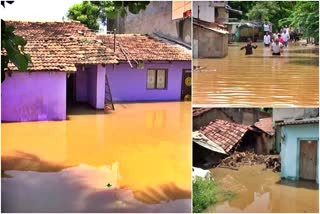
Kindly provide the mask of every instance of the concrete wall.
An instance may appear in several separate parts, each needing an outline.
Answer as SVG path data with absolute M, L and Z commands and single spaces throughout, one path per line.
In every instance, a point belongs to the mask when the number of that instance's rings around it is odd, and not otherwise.
M 319 140 L 319 124 L 302 124 L 300 125 L 289 125 L 281 127 L 284 138 L 283 142 L 281 144 L 281 174 L 283 178 L 294 180 L 299 180 L 299 163 L 300 153 L 299 140 Z M 318 173 L 319 173 L 319 143 L 318 141 L 317 158 L 317 183 L 319 183 Z
M 215 18 L 215 22 L 223 25 L 226 21 L 227 23 L 229 18 L 229 14 L 228 11 L 223 7 L 219 7 L 218 9 L 217 7 L 218 14 L 215 14 L 218 16 Z
M 265 133 L 262 133 L 258 135 L 256 139 L 255 150 L 256 153 L 259 154 L 270 154 L 271 151 L 275 149 L 275 137 L 273 136 L 271 136 Z
M 193 17 L 198 18 L 205 21 L 210 22 L 215 22 L 215 9 L 210 2 L 211 1 L 194 1 L 193 3 L 193 7 L 192 14 L 193 12 Z M 199 8 L 200 13 L 198 13 L 198 6 Z
M 217 32 L 194 25 L 193 27 L 193 31 L 194 45 L 198 47 L 193 48 L 193 57 L 196 58 L 220 58 L 225 57 L 228 53 L 228 34 L 217 33 Z
M 114 66 L 114 69 L 112 65 L 107 66 L 107 73 L 112 94 L 114 102 L 122 102 L 145 101 L 159 101 L 180 100 L 181 94 L 182 77 L 182 73 L 183 69 L 191 69 L 191 61 L 175 61 L 171 62 L 146 62 L 143 69 L 131 69 L 128 63 L 122 63 Z M 168 69 L 167 88 L 162 90 L 162 89 L 146 89 L 147 81 L 147 69 Z
M 60 72 L 35 72 L 31 73 L 27 72 L 16 72 L 10 77 L 6 77 L 6 80 L 1 85 L 2 92 L 1 97 L 1 113 L 2 121 L 35 121 L 58 120 L 66 120 L 66 73 Z
M 151 1 L 148 5 L 146 9 L 141 11 L 137 14 L 133 14 L 128 12 L 127 16 L 122 18 L 118 18 L 115 22 L 117 26 L 117 32 L 120 33 L 152 34 L 156 32 L 163 34 L 175 39 L 183 41 L 191 45 L 191 19 L 179 20 L 172 20 L 172 1 Z
M 81 67 L 80 66 L 77 70 L 76 77 L 76 101 L 81 102 L 87 102 L 92 106 L 97 109 L 103 109 L 104 107 L 105 95 L 105 75 L 106 71 L 105 67 L 104 67 L 100 65 L 92 65 L 88 66 L 88 64 L 83 71 Z
M 320 116 L 319 115 L 319 109 L 317 108 L 274 108 L 273 111 L 273 121 L 290 120 L 306 118 L 311 118 Z

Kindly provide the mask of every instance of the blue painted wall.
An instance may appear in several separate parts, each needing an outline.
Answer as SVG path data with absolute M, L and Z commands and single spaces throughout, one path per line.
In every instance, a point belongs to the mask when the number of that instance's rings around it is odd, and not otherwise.
M 299 140 L 315 140 L 319 141 L 319 124 L 314 123 L 313 124 L 290 125 L 279 127 L 280 130 L 281 128 L 284 136 L 285 136 L 284 140 L 281 145 L 281 173 L 283 178 L 294 180 L 299 180 L 299 165 L 300 151 Z M 318 175 L 319 171 L 319 143 L 318 141 L 317 154 L 317 167 L 316 165 L 317 173 L 317 183 L 319 183 Z

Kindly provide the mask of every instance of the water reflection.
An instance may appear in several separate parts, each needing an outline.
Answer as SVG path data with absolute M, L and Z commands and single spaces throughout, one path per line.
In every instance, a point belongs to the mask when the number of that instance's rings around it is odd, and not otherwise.
M 243 52 L 239 51 L 239 44 L 229 46 L 227 57 L 220 59 L 195 59 L 193 65 L 203 67 L 202 71 L 193 72 L 193 102 L 196 104 L 214 104 L 218 106 L 230 105 L 237 106 L 300 106 L 317 106 L 319 93 L 318 89 L 319 85 L 318 65 L 319 61 L 318 48 L 296 46 L 292 45 L 283 51 L 281 57 L 271 55 L 270 49 L 260 46 L 254 50 L 254 55 L 250 56 L 245 56 Z
M 191 103 L 153 103 L 116 105 L 116 111 L 111 114 L 96 114 L 92 113 L 84 114 L 88 110 L 77 109 L 69 116 L 69 120 L 57 122 L 3 123 L 2 128 L 2 198 L 2 210 L 8 212 L 154 212 L 191 212 L 191 175 L 190 171 L 191 163 L 190 155 Z
M 318 186 L 315 182 L 305 181 L 294 182 L 285 180 L 281 180 L 279 173 L 275 173 L 270 170 L 263 171 L 264 166 L 246 166 L 237 171 L 219 168 L 213 169 L 212 172 L 216 180 L 224 189 L 232 191 L 236 193 L 236 195 L 232 200 L 221 202 L 214 206 L 210 207 L 205 211 L 209 212 L 318 212 L 319 206 Z

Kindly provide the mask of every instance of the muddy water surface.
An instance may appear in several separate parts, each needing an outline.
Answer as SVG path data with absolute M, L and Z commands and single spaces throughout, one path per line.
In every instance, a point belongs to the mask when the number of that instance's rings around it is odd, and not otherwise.
M 191 130 L 191 103 L 185 103 L 171 102 L 163 103 L 126 104 L 117 105 L 114 112 L 106 114 L 88 110 L 71 111 L 68 121 L 14 123 L 2 123 L 2 189 L 2 211 L 7 212 L 191 212 L 191 156 L 190 134 Z
M 216 168 L 211 170 L 216 181 L 222 189 L 231 191 L 235 193 L 235 197 L 228 201 L 220 202 L 214 206 L 209 207 L 205 212 L 285 212 L 311 212 L 318 213 L 319 209 L 319 192 L 318 185 L 314 182 L 305 181 L 293 182 L 285 180 L 280 180 L 280 173 L 275 173 L 270 170 L 263 170 L 264 166 L 260 165 L 255 166 L 247 166 L 241 167 L 239 171 L 222 168 Z
M 319 86 L 319 61 L 318 48 L 297 46 L 291 45 L 282 51 L 282 56 L 272 56 L 269 48 L 263 47 L 261 43 L 258 43 L 258 48 L 252 51 L 255 53 L 251 56 L 245 56 L 243 51 L 239 51 L 241 44 L 236 43 L 229 46 L 227 57 L 219 59 L 202 59 L 194 60 L 194 66 L 199 66 L 204 68 L 200 71 L 193 73 L 193 100 L 194 104 L 214 104 L 218 106 L 232 105 L 237 106 L 318 106 Z

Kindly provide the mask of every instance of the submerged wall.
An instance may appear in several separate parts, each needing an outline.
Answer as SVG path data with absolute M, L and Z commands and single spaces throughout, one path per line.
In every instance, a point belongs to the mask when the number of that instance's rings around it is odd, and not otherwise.
M 2 92 L 1 97 L 2 104 L 1 109 L 1 117 L 2 121 L 30 121 L 61 120 L 66 120 L 66 73 L 62 72 L 14 72 L 11 77 L 6 77 L 5 81 L 1 85 Z
M 193 36 L 194 34 L 193 41 L 193 58 L 222 58 L 228 55 L 228 34 L 219 33 L 217 32 L 193 25 Z
M 112 65 L 107 66 L 107 73 L 110 85 L 113 98 L 114 102 L 123 102 L 146 101 L 176 101 L 180 100 L 181 96 L 181 92 L 182 78 L 183 69 L 191 69 L 191 61 L 174 61 L 172 62 L 154 62 L 150 63 L 146 62 L 143 69 L 131 68 L 128 63 L 122 63 L 114 66 L 114 69 Z M 168 69 L 167 88 L 165 89 L 147 89 L 147 69 Z
M 281 144 L 281 173 L 282 177 L 293 180 L 299 180 L 299 163 L 300 153 L 299 140 L 317 140 L 318 145 L 317 146 L 317 150 L 316 179 L 319 184 L 319 179 L 318 177 L 320 160 L 319 157 L 319 124 L 312 124 L 290 125 L 280 127 L 282 130 L 282 136 L 284 136 L 284 140 Z

